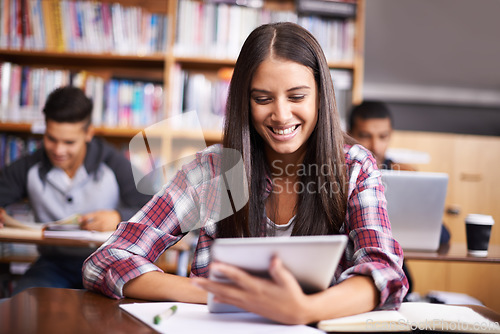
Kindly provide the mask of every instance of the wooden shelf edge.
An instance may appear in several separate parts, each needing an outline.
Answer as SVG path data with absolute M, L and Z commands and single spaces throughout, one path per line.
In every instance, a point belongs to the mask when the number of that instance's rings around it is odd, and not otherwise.
M 174 56 L 173 59 L 175 62 L 183 64 L 193 64 L 197 65 L 202 64 L 211 65 L 230 66 L 234 66 L 236 62 L 236 59 L 224 59 L 201 57 L 190 57 Z M 354 69 L 354 60 L 340 60 L 338 61 L 329 61 L 328 64 L 330 68 L 350 69 Z
M 206 64 L 219 65 L 234 66 L 236 62 L 236 59 L 211 58 L 205 57 L 194 57 L 174 56 L 173 58 L 175 62 L 186 64 Z
M 37 59 L 37 61 L 40 57 L 47 58 L 86 59 L 103 60 L 129 61 L 132 62 L 165 62 L 168 57 L 168 54 L 164 54 L 146 55 L 142 56 L 138 55 L 124 55 L 109 53 L 86 53 L 66 52 L 44 51 L 20 50 L 0 49 L 0 56 L 12 56 Z M 198 57 L 170 56 L 174 61 L 183 64 L 201 64 L 227 66 L 234 66 L 236 62 L 236 59 L 213 58 L 203 57 Z M 340 60 L 338 61 L 329 61 L 328 63 L 330 68 L 341 68 L 352 69 L 354 66 L 354 61 L 344 60 Z
M 345 60 L 347 61 L 340 61 L 328 62 L 328 64 L 330 68 L 347 69 L 354 69 L 354 61 L 349 61 Z
M 102 127 L 95 127 L 95 135 L 106 137 L 118 137 L 131 138 L 140 133 L 144 128 L 138 128 L 118 127 L 114 128 Z M 32 133 L 31 129 L 32 125 L 29 123 L 0 123 L 0 132 L 10 132 L 14 133 L 19 132 L 28 133 Z M 199 131 L 176 129 L 168 132 L 168 136 L 177 139 L 194 139 L 199 138 Z M 203 130 L 203 135 L 206 141 L 211 142 L 220 142 L 222 139 L 222 132 L 218 130 Z
M 24 132 L 31 133 L 32 124 L 28 123 L 18 123 L 4 122 L 0 122 L 0 132 Z
M 170 135 L 174 139 L 198 139 L 199 137 L 199 133 L 198 131 L 177 129 L 172 131 Z M 222 140 L 222 131 L 216 130 L 203 130 L 203 136 L 206 142 L 221 142 Z
M 78 59 L 82 58 L 87 59 L 97 59 L 120 60 L 143 62 L 163 62 L 167 58 L 165 54 L 137 55 L 125 55 L 110 53 L 92 53 L 70 52 L 42 51 L 44 50 L 26 50 L 0 49 L 0 55 L 29 57 L 36 58 L 42 57 L 53 58 L 74 58 Z
M 106 137 L 129 137 L 131 138 L 140 133 L 143 129 L 144 128 L 130 128 L 122 127 L 124 128 L 119 127 L 115 128 L 101 127 L 96 127 L 95 130 L 95 135 Z

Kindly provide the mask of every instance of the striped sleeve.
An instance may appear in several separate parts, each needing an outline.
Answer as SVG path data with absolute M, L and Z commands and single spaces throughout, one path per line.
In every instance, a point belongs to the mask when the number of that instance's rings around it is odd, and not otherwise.
M 196 159 L 182 168 L 171 182 L 163 187 L 151 200 L 128 221 L 120 223 L 117 229 L 107 241 L 85 261 L 83 268 L 83 279 L 84 285 L 87 289 L 97 291 L 113 298 L 122 298 L 125 283 L 145 273 L 152 271 L 161 271 L 154 263 L 163 252 L 176 243 L 190 230 L 199 228 L 203 218 L 200 213 L 206 212 L 213 208 L 213 200 L 217 195 L 210 181 L 217 172 L 220 160 L 219 154 L 210 150 L 196 155 Z M 207 250 L 210 244 L 209 237 L 205 247 L 198 248 L 196 257 L 200 263 L 192 265 L 202 274 L 209 261 L 202 256 Z M 200 239 L 207 238 L 203 228 Z
M 402 269 L 403 251 L 399 244 L 393 237 L 387 211 L 387 206 L 380 171 L 376 168 L 376 163 L 371 154 L 359 145 L 354 145 L 348 151 L 346 161 L 348 165 L 349 177 L 348 210 L 343 228 L 349 239 L 345 255 L 337 271 L 337 283 L 342 281 L 353 275 L 363 275 L 370 276 L 380 293 L 378 309 L 391 309 L 398 308 L 408 289 L 408 282 Z

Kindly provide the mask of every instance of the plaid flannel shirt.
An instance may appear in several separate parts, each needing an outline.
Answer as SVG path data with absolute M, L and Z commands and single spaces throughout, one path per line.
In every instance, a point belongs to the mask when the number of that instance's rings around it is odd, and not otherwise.
M 114 298 L 122 298 L 125 283 L 147 272 L 154 271 L 161 271 L 154 263 L 163 252 L 177 242 L 193 227 L 201 227 L 191 267 L 191 276 L 208 276 L 208 267 L 210 263 L 210 247 L 216 235 L 216 224 L 212 214 L 220 208 L 216 199 L 220 197 L 220 189 L 212 186 L 210 180 L 220 174 L 221 166 L 222 146 L 214 145 L 197 154 L 195 159 L 180 170 L 172 181 L 166 185 L 138 212 L 127 222 L 120 223 L 117 229 L 107 241 L 85 261 L 83 269 L 84 285 L 87 289 L 97 291 Z M 398 308 L 408 288 L 407 280 L 402 269 L 403 253 L 399 244 L 393 239 L 386 208 L 386 201 L 380 173 L 371 154 L 360 145 L 344 147 L 349 179 L 348 205 L 346 218 L 339 233 L 347 235 L 349 240 L 347 247 L 332 281 L 332 285 L 337 284 L 354 275 L 363 275 L 370 276 L 380 292 L 380 302 L 377 308 L 382 309 Z

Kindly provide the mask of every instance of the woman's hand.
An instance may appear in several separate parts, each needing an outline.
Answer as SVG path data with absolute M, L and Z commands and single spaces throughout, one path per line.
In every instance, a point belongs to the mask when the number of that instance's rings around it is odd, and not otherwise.
M 219 273 L 225 276 L 231 280 L 233 284 L 218 283 L 204 278 L 193 278 L 193 283 L 209 292 L 213 293 L 215 301 L 234 305 L 238 307 L 284 324 L 305 324 L 309 322 L 309 317 L 307 313 L 307 308 L 308 296 L 304 294 L 297 281 L 289 271 L 284 267 L 282 262 L 278 257 L 274 257 L 271 262 L 269 270 L 271 280 L 253 276 L 236 267 L 221 263 L 212 263 L 210 269 Z

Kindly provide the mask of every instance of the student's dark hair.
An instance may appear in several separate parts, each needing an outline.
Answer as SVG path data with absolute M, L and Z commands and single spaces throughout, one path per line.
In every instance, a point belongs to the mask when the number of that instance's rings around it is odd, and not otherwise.
M 64 86 L 56 89 L 50 93 L 43 108 L 43 112 L 45 115 L 45 119 L 61 123 L 76 123 L 86 121 L 85 128 L 90 124 L 93 105 L 92 100 L 86 96 L 82 90 L 76 87 L 70 86 Z
M 319 101 L 318 120 L 316 126 L 309 139 L 303 165 L 308 166 L 314 165 L 330 169 L 333 173 L 301 176 L 301 184 L 316 184 L 316 191 L 306 191 L 299 193 L 292 235 L 310 235 L 337 234 L 345 219 L 347 207 L 347 179 L 343 147 L 346 137 L 341 129 L 329 67 L 320 45 L 311 33 L 297 24 L 281 22 L 263 25 L 255 29 L 246 39 L 236 63 L 229 90 L 224 131 L 223 148 L 232 148 L 241 152 L 249 189 L 249 203 L 235 214 L 218 223 L 217 237 L 262 236 L 265 232 L 262 222 L 265 217 L 265 204 L 262 196 L 266 186 L 266 176 L 270 176 L 270 169 L 264 153 L 264 142 L 252 124 L 250 110 L 250 92 L 253 75 L 261 63 L 268 58 L 288 60 L 301 64 L 311 69 L 318 89 Z M 324 182 L 328 185 L 325 189 L 320 187 Z
M 371 119 L 382 119 L 389 118 L 392 127 L 393 125 L 393 118 L 391 113 L 387 105 L 380 101 L 363 101 L 362 103 L 352 108 L 349 119 L 349 131 L 352 131 L 354 127 L 356 119 L 360 118 L 364 120 Z

